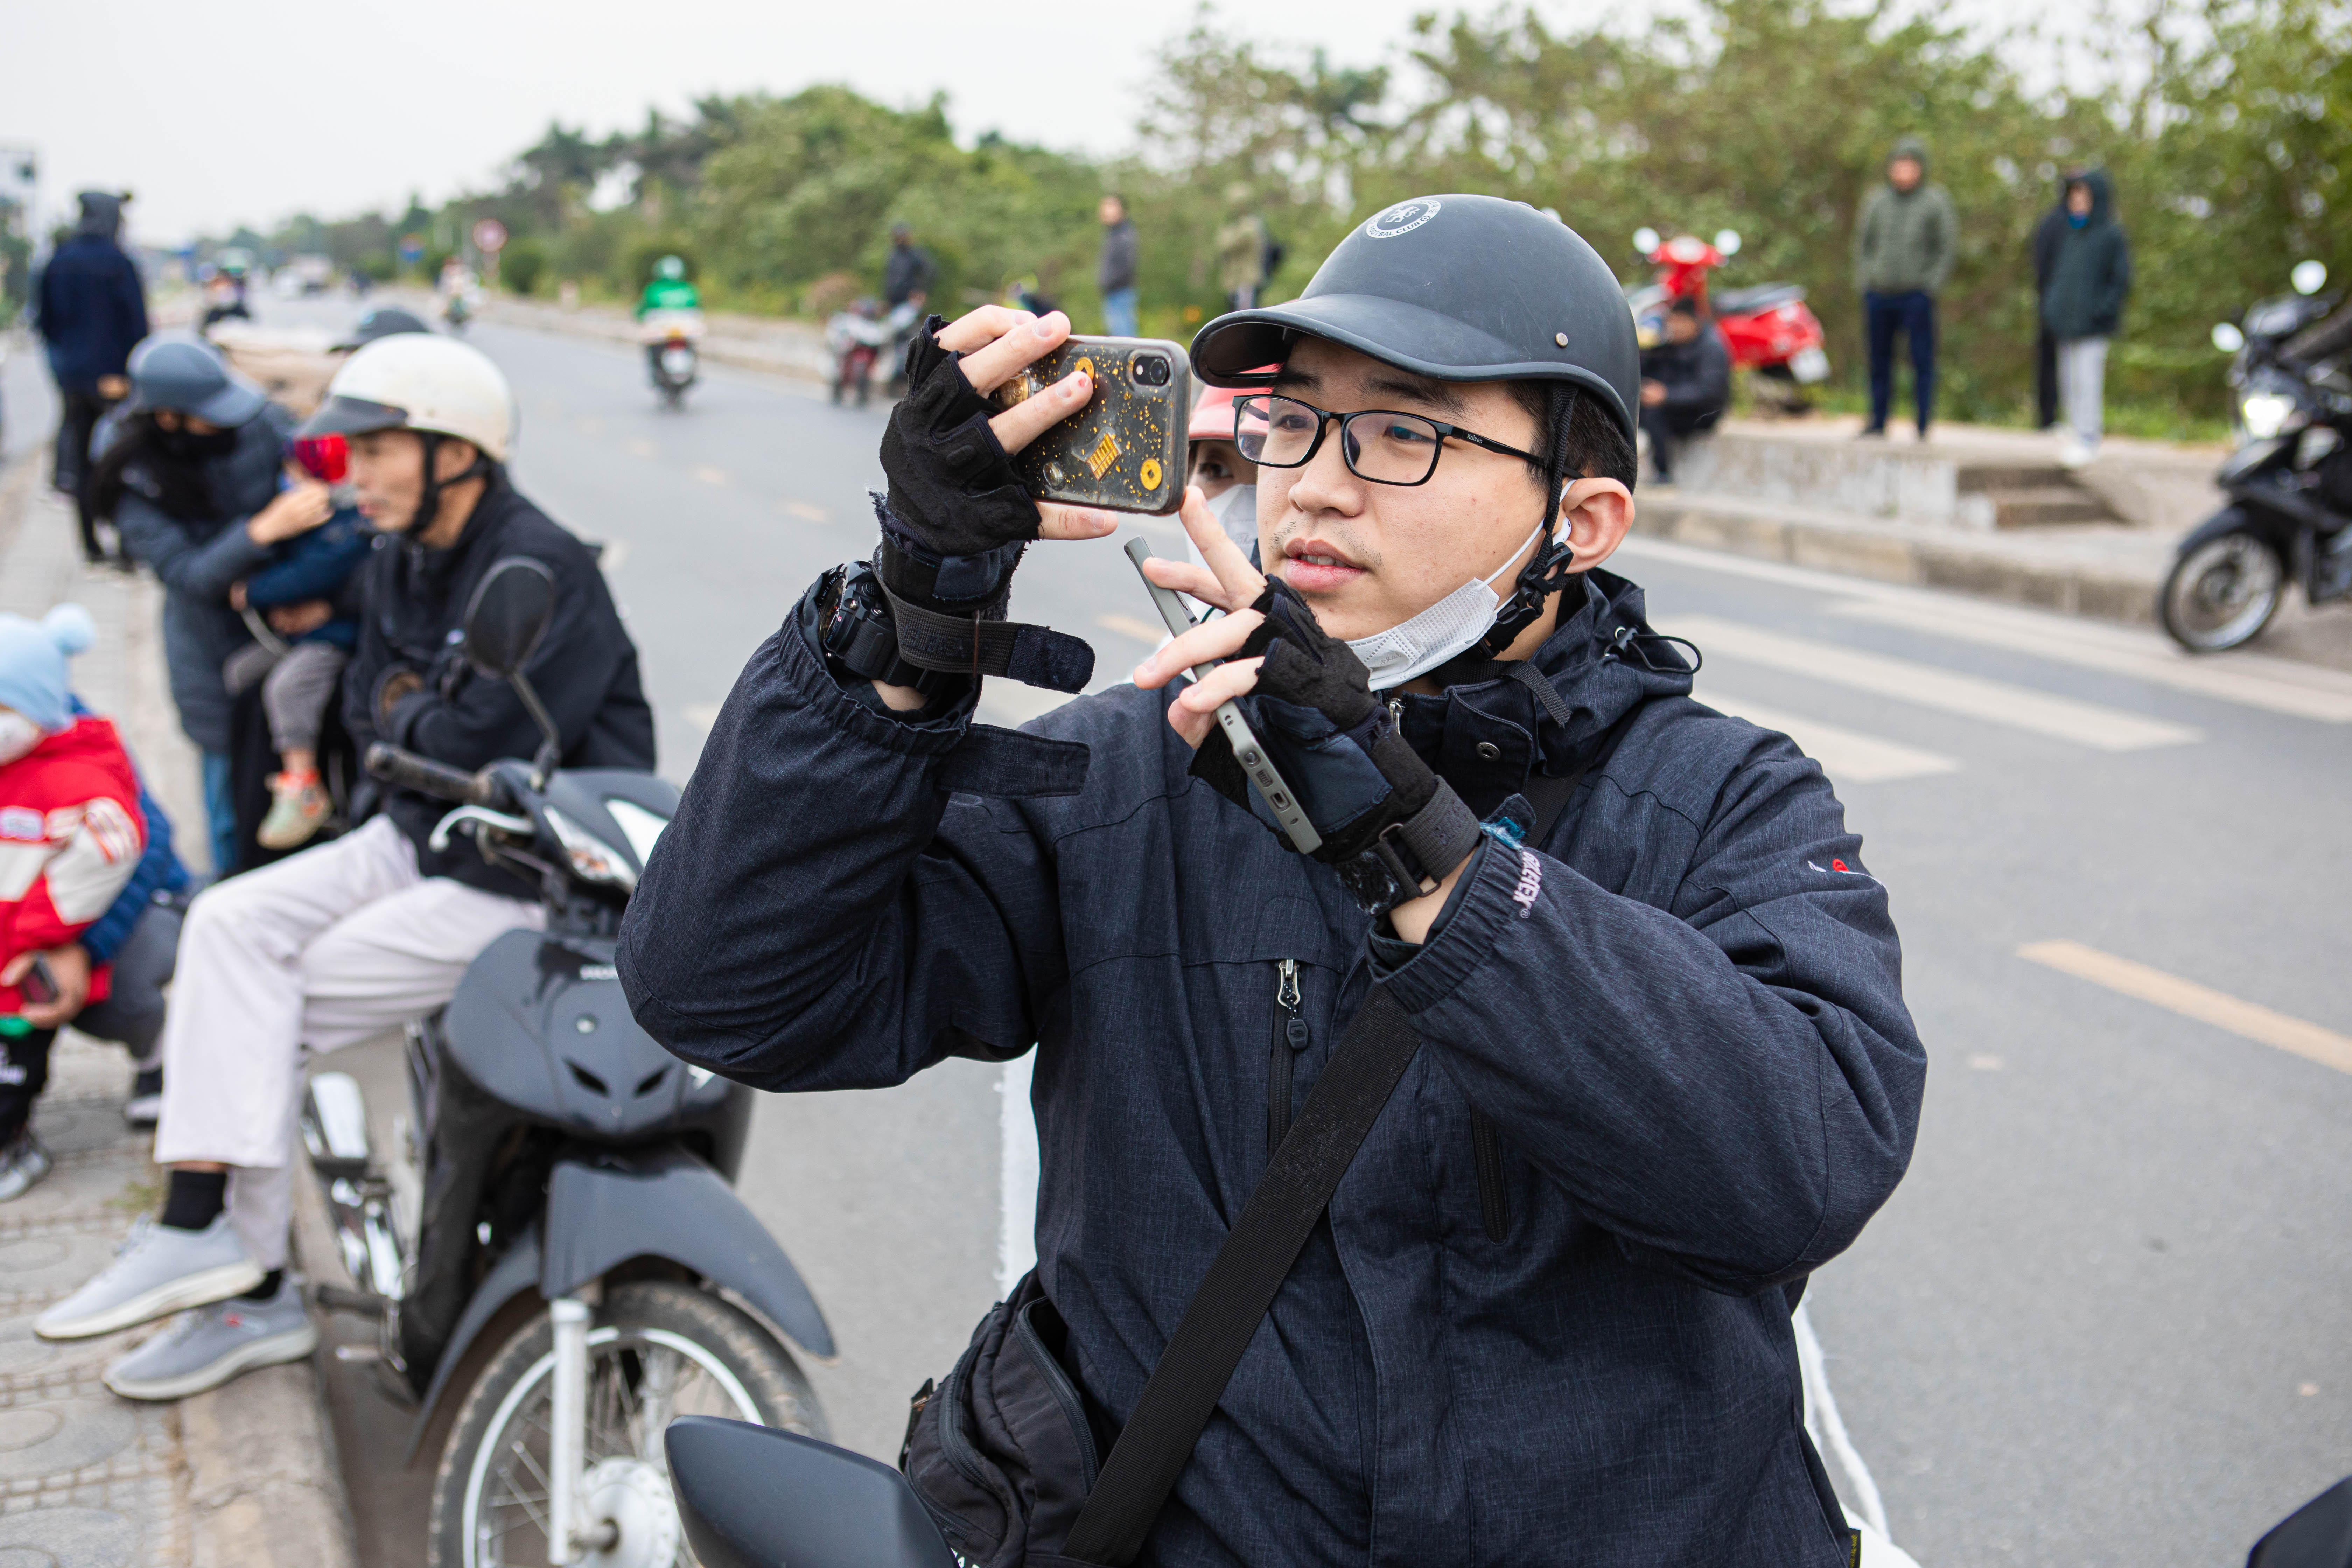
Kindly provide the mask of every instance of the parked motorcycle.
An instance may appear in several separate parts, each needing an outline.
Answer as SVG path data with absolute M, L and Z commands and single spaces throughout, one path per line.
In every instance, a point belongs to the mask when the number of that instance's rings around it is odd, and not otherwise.
M 646 350 L 650 378 L 668 408 L 682 409 L 686 392 L 698 377 L 698 344 L 706 330 L 702 313 L 698 310 L 664 309 L 648 311 L 639 322 L 640 341 Z
M 1627 290 L 1642 347 L 1653 347 L 1664 337 L 1664 319 L 1674 299 L 1692 298 L 1712 317 L 1727 341 L 1734 368 L 1750 370 L 1758 379 L 1750 386 L 1758 397 L 1792 413 L 1811 408 L 1803 389 L 1828 380 L 1831 371 L 1822 326 L 1807 304 L 1804 286 L 1791 283 L 1766 283 L 1710 295 L 1709 274 L 1737 255 L 1743 244 L 1736 230 L 1721 229 L 1711 245 L 1693 235 L 1661 240 L 1655 230 L 1644 227 L 1633 237 L 1637 251 L 1658 270 L 1653 282 Z
M 2237 322 L 2216 325 L 2211 341 L 2233 357 L 2229 374 L 2239 444 L 2215 477 L 2229 502 L 2183 540 L 2158 598 L 2158 621 L 2175 640 L 2193 653 L 2215 652 L 2241 647 L 2258 636 L 2274 616 L 2291 582 L 2313 606 L 2352 595 L 2352 384 L 2345 365 L 2348 342 L 2315 342 L 2311 330 L 2335 309 L 2340 295 L 2320 292 L 2327 277 L 2323 263 L 2305 260 L 2292 269 L 2295 293 L 2258 302 Z
M 545 931 L 509 931 L 475 959 L 446 1009 L 408 1031 L 408 1106 L 387 1151 L 373 1149 L 361 1086 L 345 1073 L 315 1074 L 300 1113 L 300 1132 L 324 1187 L 343 1261 L 362 1289 L 319 1289 L 320 1305 L 380 1320 L 379 1384 L 415 1411 L 409 1454 L 445 1428 L 432 1494 L 426 1560 L 437 1568 L 579 1563 L 654 1565 L 685 1561 L 662 1436 L 675 1415 L 709 1414 L 823 1436 L 826 1422 L 786 1339 L 822 1359 L 835 1352 L 825 1319 L 783 1251 L 731 1189 L 751 1122 L 751 1091 L 675 1059 L 635 1025 L 613 964 L 625 902 L 679 798 L 674 786 L 646 773 L 562 769 L 555 729 L 522 670 L 552 618 L 556 589 L 542 565 L 519 557 L 495 564 L 468 607 L 464 648 L 478 672 L 510 682 L 548 738 L 532 762 L 499 761 L 472 774 L 385 744 L 369 749 L 371 774 L 453 803 L 432 843 L 469 833 L 486 857 L 539 883 L 546 907 Z

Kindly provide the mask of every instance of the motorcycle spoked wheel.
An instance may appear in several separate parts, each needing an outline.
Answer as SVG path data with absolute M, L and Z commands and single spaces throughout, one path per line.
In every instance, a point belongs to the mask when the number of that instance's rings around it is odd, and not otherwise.
M 674 1415 L 699 1413 L 748 1421 L 824 1438 L 829 1431 L 815 1395 L 790 1354 L 758 1323 L 730 1304 L 683 1283 L 654 1281 L 614 1287 L 596 1313 L 590 1335 L 586 1476 L 582 1488 L 593 1517 L 612 1518 L 621 1531 L 609 1551 L 587 1560 L 618 1568 L 691 1568 L 694 1563 L 672 1500 L 661 1434 Z M 468 1394 L 451 1432 L 434 1481 L 428 1542 L 430 1568 L 536 1568 L 548 1563 L 547 1474 L 554 1357 L 550 1320 L 542 1313 L 503 1344 Z
M 2185 648 L 2199 653 L 2224 651 L 2248 644 L 2266 627 L 2284 597 L 2287 574 L 2274 546 L 2249 531 L 2234 531 L 2206 542 L 2175 563 L 2158 596 L 2158 614 L 2164 629 Z

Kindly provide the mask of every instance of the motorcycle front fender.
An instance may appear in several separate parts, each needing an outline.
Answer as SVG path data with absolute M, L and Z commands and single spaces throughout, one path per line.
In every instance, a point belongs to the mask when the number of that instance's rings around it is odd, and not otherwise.
M 2231 533 L 2244 531 L 2258 535 L 2274 545 L 2283 561 L 2292 565 L 2296 558 L 2296 542 L 2307 524 L 2283 509 L 2264 504 L 2256 498 L 2241 496 L 2186 535 L 2176 549 L 2176 560 L 2183 559 L 2208 542 Z
M 677 1263 L 741 1297 L 814 1356 L 830 1359 L 837 1350 L 824 1316 L 789 1258 L 727 1183 L 710 1167 L 681 1150 L 663 1149 L 636 1153 L 597 1152 L 560 1159 L 550 1175 L 546 1215 L 520 1237 L 476 1288 L 440 1356 L 412 1428 L 408 1457 L 413 1461 L 454 1373 L 475 1340 L 509 1303 L 534 1286 L 542 1300 L 567 1295 L 630 1259 L 649 1256 Z

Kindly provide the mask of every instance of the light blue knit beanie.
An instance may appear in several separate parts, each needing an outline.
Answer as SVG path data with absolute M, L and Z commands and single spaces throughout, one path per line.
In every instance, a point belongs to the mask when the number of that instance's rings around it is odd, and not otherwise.
M 97 632 L 89 614 L 79 605 L 66 604 L 56 606 L 38 623 L 16 615 L 0 614 L 0 703 L 25 715 L 50 733 L 62 732 L 73 724 L 68 671 L 68 658 L 90 647 Z

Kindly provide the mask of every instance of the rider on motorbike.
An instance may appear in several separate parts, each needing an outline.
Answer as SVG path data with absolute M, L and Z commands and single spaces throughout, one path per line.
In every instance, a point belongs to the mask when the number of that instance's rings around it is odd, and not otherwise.
M 543 923 L 538 888 L 488 863 L 463 840 L 436 852 L 427 839 L 446 804 L 398 788 L 354 809 L 365 821 L 346 836 L 207 889 L 189 909 L 163 1043 L 166 1071 L 155 1158 L 170 1171 L 161 1215 L 138 1221 L 110 1266 L 36 1321 L 45 1339 L 103 1334 L 188 1309 L 179 1324 L 110 1366 L 107 1385 L 128 1398 L 177 1398 L 217 1385 L 250 1368 L 306 1356 L 317 1340 L 298 1291 L 282 1288 L 291 1195 L 289 1163 L 303 1047 L 322 1053 L 360 1042 L 443 1004 L 475 954 L 505 931 Z M 472 591 L 498 560 L 522 555 L 544 564 L 558 584 L 558 612 L 528 671 L 561 736 L 565 765 L 651 769 L 655 738 L 635 657 L 592 552 L 516 490 L 505 473 L 515 418 L 505 377 L 478 352 L 446 338 L 407 332 L 368 344 L 345 362 L 303 435 L 345 438 L 361 509 L 389 539 L 365 568 L 365 616 L 343 687 L 346 725 L 359 749 L 379 738 L 462 770 L 537 751 L 541 731 L 511 685 L 481 678 L 465 663 L 458 636 Z
M 676 255 L 667 255 L 658 259 L 634 313 L 642 321 L 650 312 L 667 310 L 698 311 L 700 308 L 698 292 L 694 284 L 687 279 L 687 266 L 683 258 Z
M 1371 1014 L 1401 1075 L 1258 1331 L 1235 1312 L 1192 1342 L 1240 1357 L 1189 1458 L 1151 1448 L 1127 1473 L 1174 1478 L 1139 1559 L 1169 1568 L 1264 1563 L 1845 1564 L 1852 1540 L 1804 1429 L 1791 1312 L 1806 1276 L 1849 1246 L 1905 1171 L 1926 1060 L 1902 997 L 1896 931 L 1826 778 L 1790 742 L 1690 701 L 1691 668 L 1647 627 L 1640 589 L 1602 569 L 1632 524 L 1637 344 L 1617 281 L 1589 245 L 1532 206 L 1449 194 L 1386 207 L 1342 240 L 1297 301 L 1222 316 L 1193 340 L 1195 372 L 1244 393 L 1237 443 L 1257 464 L 1258 572 L 1191 493 L 1182 523 L 1209 564 L 1152 561 L 1152 581 L 1225 608 L 1109 686 L 1012 732 L 975 721 L 982 674 L 1076 690 L 1092 670 L 1063 635 L 1000 619 L 1028 542 L 1104 537 L 1113 517 L 1030 500 L 1008 458 L 1095 394 L 1080 371 L 999 413 L 987 395 L 1067 340 L 1069 321 L 990 307 L 920 332 L 880 457 L 888 483 L 876 557 L 822 578 L 746 666 L 625 916 L 616 964 L 639 1023 L 684 1058 L 761 1089 L 798 1091 L 893 1085 L 943 1059 L 1036 1058 L 1039 1263 L 918 1414 L 917 1442 L 939 1433 L 975 1513 L 941 1521 L 966 1558 L 1014 1562 L 972 1534 L 982 1510 L 1038 1523 L 1094 1487 L 1097 1435 L 1127 1429 L 1143 1400 L 1163 1354 L 1274 1158 L 1328 1146 L 1339 1111 L 1318 1087 Z M 1240 703 L 1316 834 L 1277 835 L 1214 710 Z M 1001 1440 L 1013 1420 L 1051 1439 L 1017 1454 Z M 1062 1560 L 1051 1532 L 1028 1536 L 1027 1561 Z

